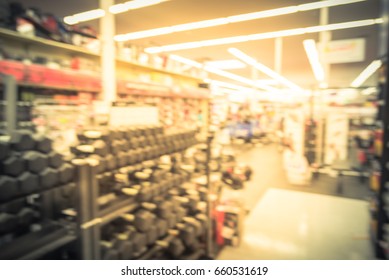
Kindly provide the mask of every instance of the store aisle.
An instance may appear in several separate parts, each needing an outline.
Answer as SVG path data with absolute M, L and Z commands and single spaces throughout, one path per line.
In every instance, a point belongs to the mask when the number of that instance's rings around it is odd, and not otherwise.
M 246 208 L 251 211 L 265 193 L 268 188 L 284 186 L 289 186 L 285 174 L 282 168 L 282 158 L 280 153 L 275 145 L 259 146 L 254 147 L 250 145 L 235 146 L 235 152 L 239 161 L 240 162 L 248 164 L 253 170 L 253 175 L 251 181 L 246 182 L 243 192 L 244 201 Z
M 245 229 L 241 245 L 237 247 L 227 247 L 219 254 L 218 259 L 373 259 L 373 253 L 368 233 L 368 205 L 365 201 L 323 195 L 272 188 L 266 191 L 265 195 L 252 211 L 245 221 Z
M 294 186 L 288 183 L 282 164 L 282 155 L 277 149 L 277 145 L 257 146 L 244 145 L 236 147 L 236 153 L 240 162 L 244 162 L 250 165 L 254 171 L 252 180 L 247 183 L 242 195 L 246 209 L 250 211 L 245 222 L 245 230 L 241 244 L 238 248 L 226 247 L 220 254 L 218 259 L 372 259 L 374 256 L 368 231 L 369 214 L 367 201 L 365 199 L 369 192 L 365 185 L 361 185 L 356 177 L 347 177 L 345 197 L 340 197 L 335 193 L 336 178 L 330 178 L 323 175 L 309 186 Z

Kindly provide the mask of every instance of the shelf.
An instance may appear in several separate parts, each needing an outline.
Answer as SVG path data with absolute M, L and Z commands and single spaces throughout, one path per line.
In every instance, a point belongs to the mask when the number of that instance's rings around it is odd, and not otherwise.
M 192 89 L 184 88 L 179 90 L 175 90 L 171 87 L 163 85 L 152 83 L 145 83 L 132 81 L 118 80 L 117 83 L 117 91 L 119 95 L 137 95 L 159 97 L 165 97 L 173 98 L 175 97 L 180 98 L 203 99 L 207 99 L 211 97 L 208 90 L 197 88 L 190 88 Z
M 115 204 L 105 209 L 99 211 L 98 217 L 101 219 L 101 224 L 105 224 L 108 223 L 121 215 L 132 211 L 139 207 L 138 203 L 136 203 L 134 198 L 129 198 L 119 202 L 115 202 Z
M 102 88 L 100 76 L 76 70 L 66 69 L 52 69 L 46 66 L 33 64 L 31 66 L 18 61 L 6 60 L 0 60 L 0 72 L 9 75 L 13 76 L 20 86 L 39 88 L 56 89 L 76 91 L 81 91 L 100 92 Z
M 69 234 L 69 230 L 65 228 L 58 225 L 49 225 L 48 227 L 38 232 L 36 232 L 23 236 L 8 244 L 1 248 L 0 253 L 0 259 L 4 259 L 8 260 L 15 259 L 37 259 L 43 256 L 48 253 L 53 251 L 71 242 L 76 240 L 76 235 Z
M 182 78 L 193 80 L 198 82 L 202 82 L 203 80 L 200 78 L 194 77 L 192 76 L 179 73 L 163 69 L 141 64 L 127 60 L 121 58 L 117 58 L 116 61 L 117 62 L 131 67 L 149 71 L 156 72 L 168 75 L 177 77 Z
M 72 185 L 75 183 L 70 182 L 66 184 L 64 184 L 58 185 L 54 187 L 43 189 L 39 189 L 34 191 L 34 192 L 26 194 L 21 194 L 10 199 L 3 201 L 0 200 L 0 206 L 3 205 L 8 204 L 21 199 L 24 199 L 31 196 L 46 194 L 51 192 L 57 189 L 60 189 L 66 186 Z
M 0 28 L 0 37 L 2 37 L 13 40 L 28 44 L 32 44 L 38 46 L 44 46 L 67 51 L 73 54 L 77 54 L 86 55 L 90 57 L 96 57 L 94 58 L 100 57 L 100 55 L 81 47 L 69 44 L 58 42 L 52 40 L 36 37 L 27 36 L 15 31 L 3 28 Z

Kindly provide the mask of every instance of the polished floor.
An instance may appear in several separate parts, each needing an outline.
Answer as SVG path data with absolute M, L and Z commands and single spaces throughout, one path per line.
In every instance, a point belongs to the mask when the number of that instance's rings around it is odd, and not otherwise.
M 307 191 L 303 188 L 295 188 L 288 183 L 283 173 L 280 156 L 275 147 L 261 147 L 249 148 L 245 151 L 241 151 L 239 157 L 252 166 L 255 173 L 252 181 L 247 184 L 242 196 L 249 213 L 245 221 L 245 228 L 240 246 L 236 247 L 225 247 L 218 256 L 218 259 L 284 259 L 288 260 L 295 259 L 341 260 L 374 259 L 373 251 L 368 231 L 369 215 L 367 202 L 362 196 L 358 199 L 317 193 L 311 190 Z M 352 188 L 352 184 L 344 187 Z M 330 184 L 327 188 L 333 188 Z

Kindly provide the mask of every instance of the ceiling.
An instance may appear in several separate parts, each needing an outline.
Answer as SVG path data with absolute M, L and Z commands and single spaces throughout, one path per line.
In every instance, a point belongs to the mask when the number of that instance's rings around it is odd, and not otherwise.
M 172 0 L 160 4 L 116 15 L 116 33 L 119 34 L 221 17 L 308 3 L 316 1 L 290 0 L 267 1 L 263 0 Z M 320 25 L 320 10 L 314 10 L 292 14 L 225 25 L 221 26 L 181 32 L 144 39 L 135 40 L 129 43 L 144 46 L 157 46 L 202 40 L 244 35 L 303 27 Z M 364 38 L 366 42 L 365 60 L 361 62 L 334 64 L 330 65 L 329 80 L 329 87 L 347 87 L 351 82 L 370 62 L 378 57 L 379 24 L 343 30 L 331 31 L 332 40 Z M 317 32 L 313 34 L 292 36 L 282 38 L 282 53 L 281 74 L 286 78 L 304 88 L 311 89 L 317 85 L 303 47 L 303 40 L 308 39 L 320 40 Z M 275 65 L 275 38 L 263 40 L 200 48 L 173 52 L 175 54 L 198 61 L 235 59 L 227 50 L 230 46 L 237 48 L 256 59 L 263 64 L 274 69 Z M 329 8 L 329 23 L 337 23 L 358 20 L 380 18 L 380 0 L 367 0 L 362 2 Z M 26 6 L 37 7 L 44 11 L 51 12 L 61 17 L 88 10 L 98 8 L 98 0 L 69 0 L 65 1 L 23 0 L 22 3 Z M 251 68 L 237 70 L 228 70 L 234 73 L 250 78 L 252 74 Z M 369 86 L 374 85 L 377 77 L 373 76 L 363 86 Z M 98 30 L 98 20 L 87 22 Z M 266 79 L 265 74 L 259 74 L 259 78 Z M 123 0 L 116 3 L 126 2 Z

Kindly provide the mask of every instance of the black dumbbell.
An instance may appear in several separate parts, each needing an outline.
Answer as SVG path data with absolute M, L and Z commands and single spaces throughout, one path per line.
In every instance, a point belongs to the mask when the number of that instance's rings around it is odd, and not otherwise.
M 117 155 L 115 154 L 117 154 L 121 151 L 122 147 L 121 140 L 115 140 L 111 143 L 110 150 L 111 154 Z
M 157 228 L 157 233 L 159 238 L 160 238 L 166 235 L 169 227 L 167 221 L 165 219 L 157 218 L 155 224 Z
M 78 155 L 84 155 L 82 154 L 88 155 L 95 154 L 103 157 L 107 155 L 109 151 L 108 148 L 108 147 L 104 141 L 100 140 L 95 140 L 93 143 L 85 145 L 80 145 L 75 147 L 74 152 Z
M 103 260 L 118 260 L 119 258 L 119 253 L 114 247 L 114 242 L 100 241 L 101 256 Z
M 121 216 L 121 218 L 128 222 L 130 222 L 137 230 L 141 232 L 145 232 L 149 231 L 152 225 L 154 224 L 156 217 L 154 214 L 149 211 L 142 209 L 141 209 L 132 214 L 125 214 Z
M 194 229 L 196 233 L 196 236 L 199 237 L 204 233 L 206 228 L 202 226 L 204 225 L 200 222 L 200 221 L 193 217 L 184 217 L 183 220 L 183 222 L 187 227 L 192 226 Z
M 35 143 L 35 150 L 44 153 L 49 153 L 52 149 L 52 140 L 49 138 L 43 135 L 35 135 L 33 136 Z
M 154 224 L 153 224 L 146 233 L 147 241 L 147 245 L 151 245 L 155 243 L 159 236 L 158 235 L 158 229 L 156 225 Z
M 27 130 L 17 130 L 19 131 L 15 131 L 11 134 L 10 143 L 12 148 L 17 151 L 22 151 L 31 150 L 35 147 L 35 143 L 32 132 Z
M 121 151 L 117 154 L 116 159 L 117 157 L 117 166 L 120 167 L 124 167 L 128 165 L 128 161 L 129 157 L 128 158 L 128 153 L 123 151 Z
M 157 202 L 157 207 L 156 212 L 158 217 L 166 220 L 169 228 L 173 228 L 176 225 L 177 221 L 177 217 L 173 210 L 174 210 L 174 206 L 172 202 L 170 201 L 163 200 L 159 202 Z
M 123 131 L 115 128 L 111 128 L 113 129 L 109 129 L 109 132 L 112 138 L 116 140 L 122 139 L 126 136 L 123 133 Z
M 1 171 L 4 175 L 14 176 L 15 177 L 19 175 L 23 172 L 25 171 L 25 163 L 22 157 L 20 157 L 17 153 L 13 153 L 13 154 L 1 162 L 0 161 Z
M 169 244 L 168 251 L 174 258 L 176 258 L 180 256 L 184 253 L 185 249 L 185 248 L 184 244 L 182 240 L 178 238 L 174 238 Z
M 29 151 L 25 153 L 24 153 L 22 157 L 24 160 L 26 164 L 27 170 L 33 173 L 39 173 L 48 166 L 48 156 L 45 155 L 39 152 L 33 151 Z
M 88 163 L 89 162 L 93 162 L 93 165 L 96 166 L 96 172 L 99 174 L 105 172 L 107 169 L 107 162 L 106 158 L 102 157 L 101 157 L 98 155 L 92 155 L 87 158 Z
M 10 233 L 16 229 L 18 223 L 18 219 L 16 215 L 11 214 L 7 213 L 0 213 L 0 234 Z
M 20 175 L 17 178 L 19 189 L 22 195 L 23 194 L 30 194 L 35 192 L 39 190 L 39 188 L 40 184 L 38 175 L 29 172 L 25 172 Z
M 6 201 L 11 199 L 18 195 L 19 191 L 18 187 L 18 183 L 16 179 L 12 177 L 6 176 L 0 176 L 0 201 Z
M 128 233 L 124 232 L 125 233 L 120 233 L 115 235 L 113 242 L 114 243 L 113 247 L 118 251 L 119 255 L 119 259 L 124 260 L 128 260 L 133 258 L 134 251 L 134 247 L 132 242 Z
M 45 189 L 54 187 L 58 184 L 59 180 L 59 177 L 58 170 L 51 168 L 47 168 L 40 172 L 39 175 L 40 186 Z
M 134 129 L 135 128 L 130 128 L 132 127 L 126 129 L 126 139 L 131 140 L 134 136 L 135 138 Z
M 2 161 L 6 158 L 11 154 L 11 148 L 9 142 L 4 139 L 5 140 L 0 139 L 0 161 Z
M 188 224 L 180 223 L 179 222 L 176 226 L 179 231 L 179 237 L 183 242 L 185 246 L 190 246 L 196 242 L 197 237 L 197 233 L 196 229 L 192 226 L 188 226 Z
M 156 242 L 157 245 L 166 250 L 166 252 L 170 255 L 175 259 L 176 259 L 180 256 L 185 252 L 186 248 L 183 242 L 179 237 L 179 231 L 175 230 L 169 230 L 169 235 L 163 239 Z
M 110 154 L 105 157 L 106 163 L 106 170 L 110 171 L 111 170 L 116 169 L 117 165 L 117 163 L 116 158 L 112 155 Z
M 133 185 L 132 188 L 137 191 L 137 200 L 140 202 L 146 202 L 150 201 L 153 197 L 153 191 L 150 187 L 150 185 L 146 182 L 139 185 Z
M 68 163 L 64 163 L 58 170 L 58 180 L 60 184 L 65 184 L 70 182 L 74 180 L 75 171 L 74 166 Z
M 31 225 L 35 220 L 37 215 L 37 212 L 32 209 L 28 207 L 24 207 L 17 213 L 18 223 L 19 226 L 23 227 L 27 227 Z
M 145 251 L 147 244 L 147 237 L 145 233 L 138 232 L 134 227 L 129 226 L 128 228 L 130 236 L 130 240 L 132 241 L 133 245 L 134 252 L 135 254 L 139 254 L 144 251 Z
M 129 144 L 131 148 L 132 149 L 136 149 L 140 147 L 140 142 L 138 138 L 139 137 L 134 137 L 130 140 Z
M 54 151 L 53 151 L 48 154 L 48 163 L 50 167 L 55 168 L 55 169 L 60 167 L 64 162 L 63 157 L 62 155 Z

